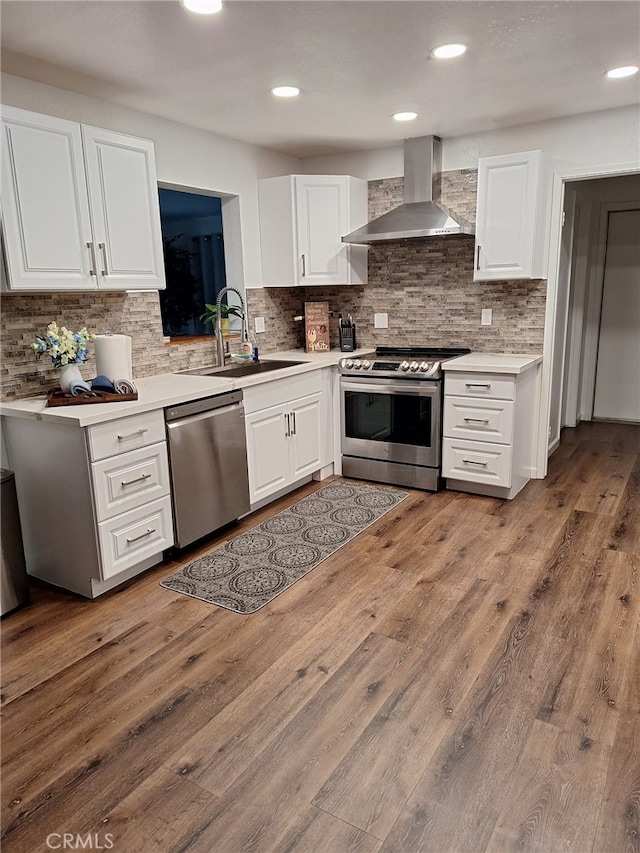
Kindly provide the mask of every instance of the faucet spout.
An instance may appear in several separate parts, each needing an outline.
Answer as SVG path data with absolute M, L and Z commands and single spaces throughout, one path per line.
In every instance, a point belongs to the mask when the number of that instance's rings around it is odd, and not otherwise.
M 231 292 L 236 294 L 240 300 L 241 316 L 241 340 L 243 343 L 248 340 L 248 334 L 246 318 L 246 310 L 244 300 L 240 291 L 233 287 L 225 287 L 218 293 L 216 301 L 216 313 L 214 323 L 214 333 L 216 337 L 217 345 L 218 366 L 224 366 L 226 357 L 224 347 L 221 323 L 221 307 L 223 298 L 227 293 Z

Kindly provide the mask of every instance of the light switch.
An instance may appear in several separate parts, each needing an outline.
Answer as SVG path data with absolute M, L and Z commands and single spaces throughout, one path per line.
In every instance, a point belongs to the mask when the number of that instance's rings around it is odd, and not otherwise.
M 258 333 L 265 332 L 265 317 L 255 317 L 254 324 L 255 328 L 255 332 Z
M 388 313 L 374 313 L 374 328 L 379 328 L 384 329 L 388 328 Z
M 481 325 L 486 326 L 492 326 L 492 309 L 482 309 L 481 316 Z

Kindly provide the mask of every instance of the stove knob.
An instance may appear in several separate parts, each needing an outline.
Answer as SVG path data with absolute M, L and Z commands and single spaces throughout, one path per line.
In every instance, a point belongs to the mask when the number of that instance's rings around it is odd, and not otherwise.
M 345 364 L 345 366 L 349 369 L 351 369 L 354 365 L 354 363 L 352 359 L 346 359 Z
M 340 368 L 345 369 L 347 366 L 347 359 L 344 359 L 344 358 L 340 360 Z
M 361 369 L 362 365 L 362 361 L 358 359 L 354 361 L 353 365 L 355 369 Z
M 418 362 L 414 361 L 410 364 L 410 370 L 413 372 L 417 371 L 419 368 Z
M 370 368 L 371 366 L 371 364 L 369 360 L 365 359 L 362 363 L 362 368 L 365 369 L 365 370 Z
M 425 372 L 429 370 L 430 364 L 424 361 L 420 363 L 419 368 L 421 372 Z
M 410 366 L 409 362 L 405 360 L 400 365 L 400 369 L 405 372 L 410 369 L 409 368 Z

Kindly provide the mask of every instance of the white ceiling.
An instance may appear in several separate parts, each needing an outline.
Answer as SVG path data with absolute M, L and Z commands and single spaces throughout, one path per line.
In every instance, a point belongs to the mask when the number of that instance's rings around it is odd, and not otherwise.
M 394 145 L 405 137 L 432 134 L 449 137 L 639 103 L 639 76 L 614 82 L 603 77 L 609 67 L 640 62 L 640 3 L 635 0 L 496 0 L 233 0 L 226 0 L 221 14 L 207 17 L 190 14 L 175 0 L 1 0 L 2 71 L 161 116 L 301 158 Z M 470 49 L 463 57 L 445 62 L 428 58 L 432 47 L 452 41 L 468 43 Z M 270 86 L 289 82 L 304 90 L 297 100 L 276 100 L 269 94 Z M 420 117 L 412 123 L 396 123 L 390 115 L 398 110 L 415 110 Z

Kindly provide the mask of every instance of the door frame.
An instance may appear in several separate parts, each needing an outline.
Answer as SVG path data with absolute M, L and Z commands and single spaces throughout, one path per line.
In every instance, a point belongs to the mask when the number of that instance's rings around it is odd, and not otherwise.
M 583 357 L 583 371 L 580 392 L 581 407 L 585 414 L 585 420 L 592 420 L 594 411 L 596 375 L 599 346 L 602 307 L 606 266 L 606 254 L 610 213 L 628 210 L 636 210 L 640 207 L 637 201 L 601 203 L 597 243 L 597 251 L 593 276 L 589 282 L 591 291 L 588 295 L 585 342 L 585 351 Z
M 554 168 L 550 214 L 548 270 L 543 349 L 543 357 L 541 378 L 539 416 L 535 454 L 536 477 L 545 478 L 548 467 L 552 380 L 554 341 L 557 321 L 562 225 L 562 217 L 564 205 L 565 186 L 567 182 L 637 174 L 640 173 L 640 161 L 615 164 L 605 164 L 568 168 L 564 168 L 556 164 Z M 560 383 L 564 374 L 564 358 L 560 375 Z M 562 345 L 566 347 L 566 339 Z

